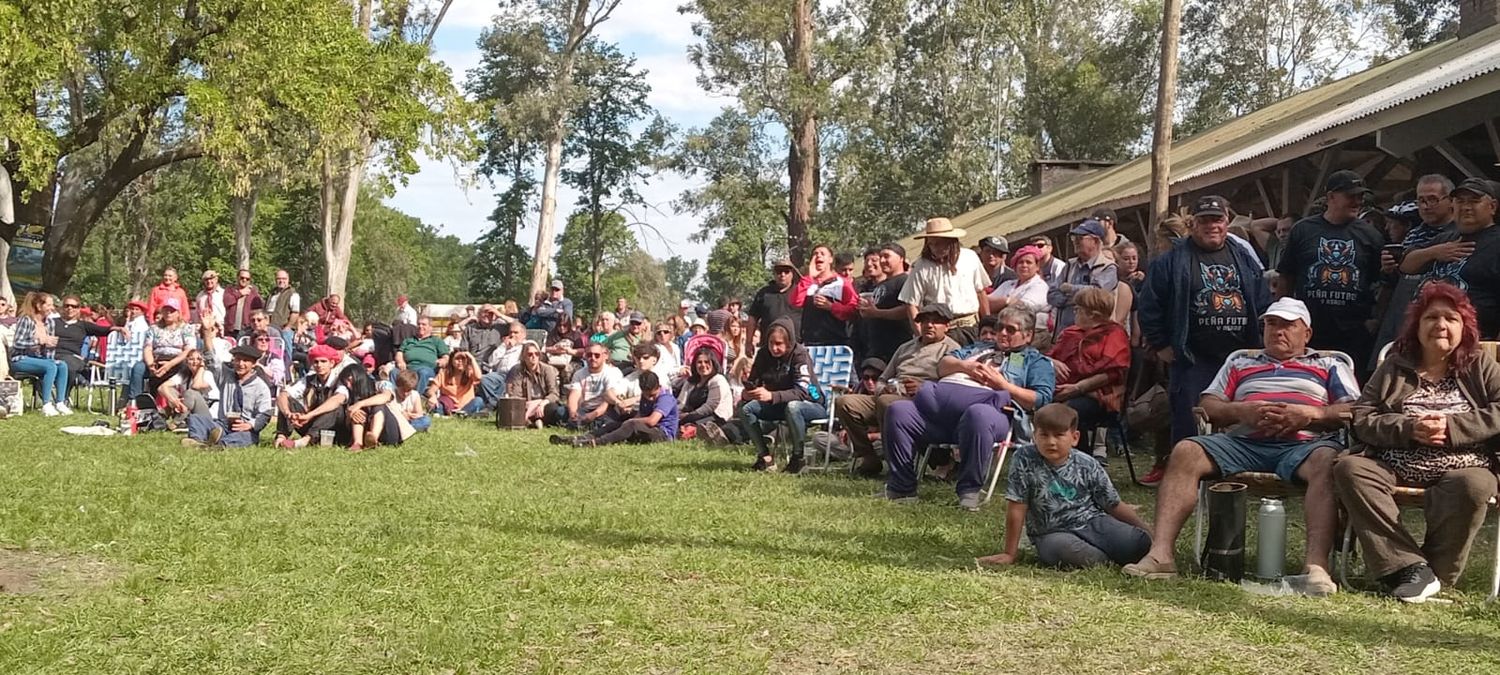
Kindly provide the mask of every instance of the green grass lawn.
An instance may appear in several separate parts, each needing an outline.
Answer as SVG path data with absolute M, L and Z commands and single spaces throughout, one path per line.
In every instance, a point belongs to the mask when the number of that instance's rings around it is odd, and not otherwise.
M 1230 586 L 1194 580 L 1147 583 L 1110 570 L 1060 574 L 1026 564 L 1001 572 L 979 572 L 971 558 L 998 548 L 1004 507 L 999 499 L 977 514 L 956 512 L 950 484 L 925 483 L 920 506 L 891 505 L 871 497 L 880 484 L 836 475 L 757 475 L 744 470 L 750 455 L 685 443 L 665 447 L 580 449 L 548 447 L 542 432 L 499 433 L 478 422 L 446 421 L 404 448 L 355 454 L 315 448 L 291 452 L 262 448 L 217 453 L 181 448 L 175 434 L 106 439 L 68 437 L 54 432 L 63 422 L 31 415 L 0 423 L 0 584 L 0 673 L 65 672 L 475 673 L 520 671 L 861 672 L 1500 672 L 1500 610 L 1483 602 L 1491 559 L 1476 552 L 1465 583 L 1449 604 L 1410 606 L 1352 592 L 1325 600 L 1250 595 Z M 1151 493 L 1126 489 L 1126 500 L 1150 507 Z M 1179 560 L 1186 564 L 1191 536 L 1182 537 Z

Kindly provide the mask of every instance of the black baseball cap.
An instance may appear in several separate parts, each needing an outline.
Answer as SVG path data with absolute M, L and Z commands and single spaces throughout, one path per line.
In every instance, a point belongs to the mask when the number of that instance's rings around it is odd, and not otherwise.
M 1456 194 L 1460 192 L 1468 192 L 1477 195 L 1497 198 L 1497 192 L 1495 183 L 1482 178 L 1474 177 L 1466 179 L 1453 189 L 1452 194 Z
M 979 241 L 979 246 L 989 248 L 1008 255 L 1011 252 L 1009 244 L 1006 238 L 1002 236 L 996 235 L 985 237 Z
M 1361 194 L 1372 192 L 1365 184 L 1362 177 L 1356 172 L 1349 170 L 1339 170 L 1329 176 L 1325 185 L 1325 192 L 1335 192 Z
M 1208 195 L 1199 198 L 1195 203 L 1193 208 L 1192 215 L 1196 217 L 1205 215 L 1227 217 L 1229 212 L 1229 205 L 1228 200 L 1221 196 L 1213 195 Z

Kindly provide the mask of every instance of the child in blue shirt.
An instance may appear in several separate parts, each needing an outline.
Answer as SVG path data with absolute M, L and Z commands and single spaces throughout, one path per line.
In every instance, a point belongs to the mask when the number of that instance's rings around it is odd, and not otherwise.
M 1102 465 L 1091 456 L 1076 449 L 1079 438 L 1077 413 L 1068 405 L 1053 403 L 1040 408 L 1033 417 L 1035 447 L 1020 448 L 1013 456 L 1005 497 L 1008 503 L 1005 532 L 1005 552 L 980 558 L 975 562 L 984 567 L 1004 566 L 1015 562 L 1023 523 L 1042 565 L 1067 569 L 1109 564 L 1124 565 L 1141 559 L 1151 547 L 1149 529 L 1130 505 L 1123 503 Z
M 657 374 L 648 370 L 639 373 L 638 383 L 641 390 L 641 394 L 636 415 L 613 430 L 599 435 L 585 435 L 570 437 L 555 435 L 550 438 L 552 444 L 582 446 L 587 447 L 625 442 L 636 443 L 650 443 L 676 440 L 678 433 L 679 405 L 670 389 L 662 386 Z

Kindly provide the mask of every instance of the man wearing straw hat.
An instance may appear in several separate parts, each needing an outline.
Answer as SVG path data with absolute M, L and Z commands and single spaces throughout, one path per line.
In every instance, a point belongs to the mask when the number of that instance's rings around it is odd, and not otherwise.
M 940 217 L 927 220 L 923 233 L 914 237 L 925 241 L 919 258 L 912 266 L 898 298 L 907 305 L 908 315 L 914 322 L 920 307 L 936 304 L 946 305 L 954 317 L 950 320 L 948 337 L 963 347 L 977 339 L 978 318 L 989 313 L 985 292 L 990 280 L 977 253 L 960 245 L 966 230 L 955 228 L 949 219 Z

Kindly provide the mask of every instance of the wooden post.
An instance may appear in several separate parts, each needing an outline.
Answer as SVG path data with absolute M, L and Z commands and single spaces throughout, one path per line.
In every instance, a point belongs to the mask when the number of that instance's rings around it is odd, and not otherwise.
M 1170 183 L 1170 160 L 1177 81 L 1177 63 L 1182 7 L 1181 0 L 1165 0 L 1163 12 L 1160 65 L 1157 102 L 1153 137 L 1151 197 L 1149 219 L 1154 222 L 1164 217 L 1169 209 Z M 1148 248 L 1155 239 L 1147 237 Z

